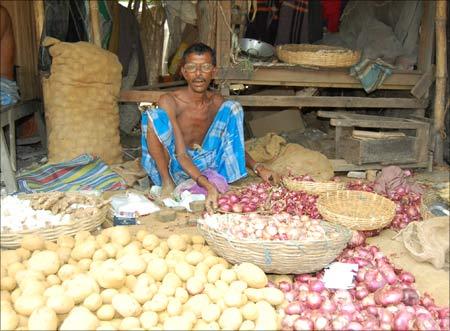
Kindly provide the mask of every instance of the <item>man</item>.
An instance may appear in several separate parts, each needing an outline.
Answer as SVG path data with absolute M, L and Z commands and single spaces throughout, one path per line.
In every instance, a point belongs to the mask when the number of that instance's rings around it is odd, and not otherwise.
M 226 101 L 218 94 L 208 91 L 208 87 L 216 72 L 215 52 L 208 46 L 202 43 L 192 44 L 184 53 L 181 72 L 188 83 L 187 87 L 161 96 L 158 103 L 159 107 L 145 112 L 142 118 L 142 165 L 154 183 L 162 186 L 164 196 L 173 191 L 176 185 L 190 177 L 200 186 L 207 190 L 206 208 L 209 213 L 217 208 L 218 191 L 216 187 L 202 172 L 209 169 L 215 170 L 229 183 L 239 180 L 247 175 L 246 166 L 250 168 L 264 180 L 278 182 L 278 175 L 263 165 L 254 161 L 245 151 L 244 146 L 243 119 L 243 110 L 240 104 L 234 101 Z
M 14 59 L 15 45 L 12 24 L 12 22 L 8 12 L 4 7 L 0 5 L 0 75 L 1 105 L 9 105 L 17 102 L 19 98 L 17 90 L 17 86 L 14 80 Z

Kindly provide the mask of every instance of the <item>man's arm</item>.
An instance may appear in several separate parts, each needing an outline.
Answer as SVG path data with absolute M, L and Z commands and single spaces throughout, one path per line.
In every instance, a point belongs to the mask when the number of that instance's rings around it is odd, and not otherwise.
M 279 175 L 275 172 L 271 170 L 266 167 L 261 163 L 256 162 L 247 152 L 245 152 L 246 166 L 251 169 L 260 177 L 265 181 L 267 182 L 271 182 L 274 184 L 278 184 L 279 180 Z

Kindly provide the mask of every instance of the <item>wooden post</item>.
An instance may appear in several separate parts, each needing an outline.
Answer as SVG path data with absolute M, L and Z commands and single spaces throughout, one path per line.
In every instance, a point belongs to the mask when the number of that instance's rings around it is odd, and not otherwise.
M 33 0 L 34 8 L 35 21 L 36 29 L 36 37 L 38 49 L 39 49 L 40 45 L 41 38 L 43 30 L 44 22 L 45 18 L 44 1 L 42 0 L 35 0 L 34 2 Z
M 94 44 L 100 47 L 102 47 L 101 42 L 101 34 L 100 29 L 99 18 L 98 1 L 96 0 L 90 0 L 89 3 L 91 22 L 91 28 Z
M 435 137 L 435 162 L 439 164 L 443 163 L 443 143 L 442 141 L 445 135 L 444 119 L 445 115 L 445 102 L 447 70 L 447 52 L 446 21 L 447 1 L 444 0 L 436 2 L 436 71 L 436 75 L 434 111 L 434 121 L 433 125 Z
M 231 39 L 231 34 L 230 30 L 231 22 L 231 1 L 229 0 L 223 1 L 217 1 L 217 17 L 216 40 L 216 44 L 217 68 L 228 67 L 230 63 Z

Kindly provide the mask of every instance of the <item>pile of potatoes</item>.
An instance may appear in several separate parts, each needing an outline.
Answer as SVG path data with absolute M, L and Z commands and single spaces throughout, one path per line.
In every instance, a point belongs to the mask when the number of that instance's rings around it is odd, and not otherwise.
M 55 244 L 31 235 L 25 237 L 20 248 L 1 252 L 1 330 L 206 330 L 275 330 L 281 327 L 281 316 L 276 312 L 286 305 L 283 293 L 276 288 L 266 287 L 269 278 L 258 266 L 248 263 L 232 266 L 225 260 L 219 257 L 207 246 L 202 236 L 172 235 L 165 241 L 145 230 L 139 230 L 134 238 L 126 226 L 107 228 L 95 237 L 88 232 L 78 232 L 75 237 L 61 236 Z

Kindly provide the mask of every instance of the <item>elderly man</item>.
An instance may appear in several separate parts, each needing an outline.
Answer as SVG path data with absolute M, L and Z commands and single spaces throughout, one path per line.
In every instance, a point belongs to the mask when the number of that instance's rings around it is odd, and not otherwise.
M 0 104 L 4 106 L 12 104 L 17 102 L 19 98 L 17 90 L 17 86 L 14 80 L 14 60 L 15 46 L 12 23 L 11 19 L 8 12 L 4 7 L 0 5 L 0 97 L 1 95 Z
M 265 181 L 278 181 L 278 175 L 263 165 L 254 161 L 245 151 L 244 146 L 243 121 L 243 110 L 241 105 L 234 101 L 226 101 L 218 94 L 208 91 L 209 85 L 216 72 L 214 50 L 201 42 L 190 46 L 184 53 L 181 71 L 188 84 L 186 88 L 165 94 L 159 99 L 158 108 L 146 111 L 142 118 L 142 165 L 154 183 L 162 186 L 164 195 L 172 192 L 175 186 L 187 179 L 192 178 L 196 183 L 207 191 L 206 202 L 206 209 L 210 212 L 217 207 L 218 191 L 214 183 L 204 175 L 205 170 L 212 170 L 223 176 L 228 183 L 236 181 L 247 175 L 246 165 Z

